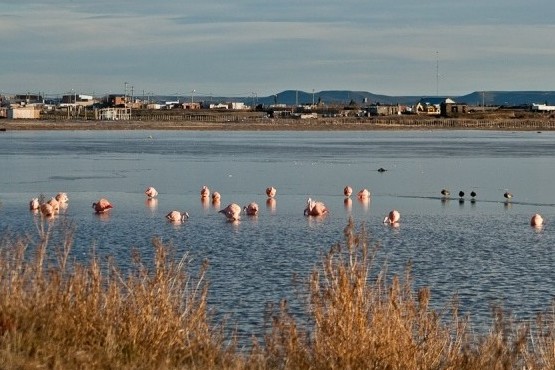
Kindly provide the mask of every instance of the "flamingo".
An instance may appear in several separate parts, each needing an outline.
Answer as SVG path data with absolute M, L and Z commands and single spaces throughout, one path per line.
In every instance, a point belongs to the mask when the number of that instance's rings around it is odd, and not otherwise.
M 52 208 L 55 213 L 58 213 L 60 209 L 60 203 L 55 199 L 57 198 L 53 197 L 51 199 L 47 201 L 47 205 L 48 203 Z
M 96 202 L 92 204 L 92 208 L 94 208 L 96 213 L 103 213 L 107 211 L 112 208 L 113 208 L 112 204 L 106 199 L 105 198 L 101 198 Z
M 395 210 L 391 210 L 388 215 L 384 218 L 383 223 L 393 225 L 398 223 L 400 219 L 400 214 L 397 210 L 393 209 Z
M 150 186 L 145 190 L 145 194 L 146 194 L 148 198 L 153 198 L 157 197 L 158 193 L 158 192 L 155 188 Z
M 240 215 L 242 210 L 240 206 L 238 204 L 232 203 L 225 208 L 219 211 L 219 213 L 223 213 L 229 221 L 236 221 L 240 220 Z
M 366 189 L 361 189 L 357 194 L 358 198 L 361 199 L 367 199 L 371 196 L 370 192 Z
M 533 215 L 530 222 L 530 225 L 534 227 L 541 227 L 543 224 L 543 218 L 539 213 L 538 215 L 537 213 Z
M 41 214 L 45 217 L 53 217 L 55 214 L 55 212 L 52 206 L 48 203 L 42 203 L 40 207 Z
M 66 203 L 68 202 L 68 198 L 67 193 L 63 192 L 59 192 L 55 197 L 56 200 L 60 203 Z
M 200 193 L 201 195 L 201 199 L 204 199 L 209 198 L 210 194 L 210 191 L 206 185 L 204 185 L 201 189 Z
M 318 202 L 314 201 L 310 198 L 308 198 L 307 202 L 307 206 L 304 211 L 304 215 L 307 216 L 322 216 L 328 213 L 328 209 L 327 208 L 323 202 Z
M 266 187 L 266 193 L 269 198 L 274 198 L 276 194 L 277 191 L 276 188 L 272 187 L 268 187 L 267 189 Z
M 254 202 L 252 202 L 243 208 L 243 209 L 246 214 L 250 216 L 254 216 L 258 214 L 259 208 L 258 204 Z
M 165 216 L 169 221 L 174 222 L 181 222 L 186 220 L 189 218 L 189 214 L 186 212 L 182 212 L 175 210 L 174 210 L 170 212 Z
M 343 192 L 346 197 L 350 197 L 351 196 L 353 191 L 351 187 L 349 186 L 345 186 L 344 190 L 343 191 Z
M 38 210 L 40 207 L 39 199 L 37 198 L 32 198 L 29 203 L 29 209 L 32 210 Z
M 214 192 L 212 195 L 212 203 L 216 204 L 220 202 L 221 200 L 221 196 L 219 192 Z

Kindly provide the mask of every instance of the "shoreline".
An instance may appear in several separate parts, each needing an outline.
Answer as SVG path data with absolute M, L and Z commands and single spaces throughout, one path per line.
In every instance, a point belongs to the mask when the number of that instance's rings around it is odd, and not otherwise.
M 392 118 L 381 117 L 377 118 L 349 119 L 318 119 L 296 120 L 287 119 L 247 120 L 227 122 L 207 122 L 180 120 L 157 121 L 153 120 L 107 121 L 85 120 L 0 120 L 0 131 L 43 131 L 102 130 L 173 130 L 196 131 L 328 131 L 427 130 L 474 130 L 497 131 L 555 131 L 555 120 L 542 118 L 536 119 L 481 119 L 409 118 Z

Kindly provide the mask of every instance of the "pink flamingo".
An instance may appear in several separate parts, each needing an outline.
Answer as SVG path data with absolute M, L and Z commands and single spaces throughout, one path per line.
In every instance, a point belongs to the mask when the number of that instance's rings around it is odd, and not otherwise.
M 221 196 L 219 192 L 214 192 L 212 195 L 212 203 L 214 204 L 216 204 L 220 203 L 221 199 Z
M 240 215 L 242 210 L 240 206 L 238 204 L 232 203 L 225 208 L 219 211 L 219 213 L 223 213 L 229 221 L 236 221 L 240 220 Z
M 44 203 L 40 205 L 40 209 L 41 213 L 44 217 L 54 217 L 55 213 L 55 211 L 52 206 L 48 203 Z
M 254 216 L 258 214 L 259 208 L 258 204 L 254 202 L 252 202 L 243 208 L 243 209 L 246 214 L 250 216 Z
M 267 189 L 266 187 L 266 195 L 270 198 L 274 198 L 275 196 L 277 191 L 276 188 L 272 187 L 268 187 Z
M 55 197 L 56 200 L 60 203 L 66 203 L 68 202 L 68 198 L 67 193 L 63 192 L 59 192 Z
M 530 224 L 531 226 L 536 227 L 540 227 L 542 226 L 544 221 L 542 216 L 539 214 L 534 214 L 531 219 Z
M 346 197 L 350 197 L 351 196 L 353 191 L 352 188 L 353 187 L 347 186 L 346 185 L 343 191 L 343 192 Z
M 57 198 L 53 197 L 51 199 L 47 201 L 47 205 L 48 203 L 52 208 L 55 213 L 59 213 L 60 207 L 60 203 L 55 199 Z
M 158 193 L 158 192 L 155 188 L 150 186 L 145 190 L 145 194 L 146 194 L 148 198 L 153 198 L 157 197 Z
M 38 210 L 40 207 L 39 199 L 37 198 L 32 198 L 29 203 L 29 209 L 32 210 Z
M 181 212 L 176 210 L 172 210 L 174 211 L 169 212 L 165 217 L 172 222 L 181 222 L 186 220 L 189 218 L 189 214 L 186 212 Z
M 395 210 L 390 211 L 388 215 L 384 218 L 383 223 L 393 225 L 398 223 L 400 219 L 400 214 L 397 210 L 393 209 Z
M 358 198 L 361 199 L 367 199 L 371 196 L 370 192 L 366 189 L 361 189 L 357 194 Z
M 210 191 L 209 189 L 205 184 L 201 189 L 200 193 L 201 197 L 201 199 L 206 199 L 210 197 Z
M 103 198 L 101 198 L 96 202 L 92 204 L 92 208 L 94 208 L 96 213 L 103 213 L 113 208 L 113 206 L 107 199 Z
M 307 216 L 322 216 L 328 213 L 328 209 L 327 208 L 323 202 L 318 202 L 314 201 L 310 198 L 308 198 L 307 202 L 307 206 L 304 211 L 304 215 Z

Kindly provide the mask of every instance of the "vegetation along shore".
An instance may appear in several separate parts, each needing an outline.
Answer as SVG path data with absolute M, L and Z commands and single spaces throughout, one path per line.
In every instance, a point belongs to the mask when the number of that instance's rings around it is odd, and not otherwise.
M 92 249 L 87 261 L 79 264 L 72 255 L 72 226 L 38 221 L 38 237 L 22 236 L 2 237 L 0 245 L 0 361 L 2 369 L 23 369 L 40 368 L 65 369 L 357 369 L 553 369 L 555 365 L 555 318 L 553 312 L 538 316 L 535 322 L 518 323 L 505 316 L 501 309 L 494 310 L 491 328 L 483 334 L 475 334 L 469 317 L 460 317 L 455 297 L 450 307 L 439 310 L 433 309 L 430 288 L 414 289 L 409 266 L 403 276 L 388 276 L 387 271 L 374 265 L 374 256 L 378 250 L 363 227 L 357 228 L 351 219 L 344 230 L 344 241 L 333 246 L 305 277 L 303 300 L 306 306 L 306 318 L 297 317 L 289 312 L 287 302 L 276 302 L 264 326 L 248 348 L 239 345 L 226 323 L 214 322 L 207 299 L 210 284 L 206 277 L 209 261 L 195 274 L 190 273 L 186 256 L 176 256 L 172 247 L 153 239 L 153 258 L 143 258 L 136 252 L 130 252 L 131 268 L 122 271 L 113 260 L 98 256 Z
M 548 116 L 515 117 L 497 116 L 477 116 L 466 118 L 445 118 L 413 116 L 387 117 L 333 117 L 305 119 L 264 118 L 230 114 L 218 116 L 191 116 L 159 115 L 150 119 L 134 119 L 127 121 L 107 121 L 76 119 L 66 120 L 0 120 L 0 131 L 31 130 L 181 130 L 274 131 L 285 130 L 296 131 L 383 130 L 440 129 L 508 130 L 512 131 L 516 130 L 549 131 L 555 130 L 555 118 Z

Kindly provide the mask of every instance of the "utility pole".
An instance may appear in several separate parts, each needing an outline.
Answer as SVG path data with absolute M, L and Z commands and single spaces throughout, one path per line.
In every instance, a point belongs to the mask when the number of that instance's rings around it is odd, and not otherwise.
M 436 96 L 439 97 L 439 53 L 440 52 L 436 51 Z

